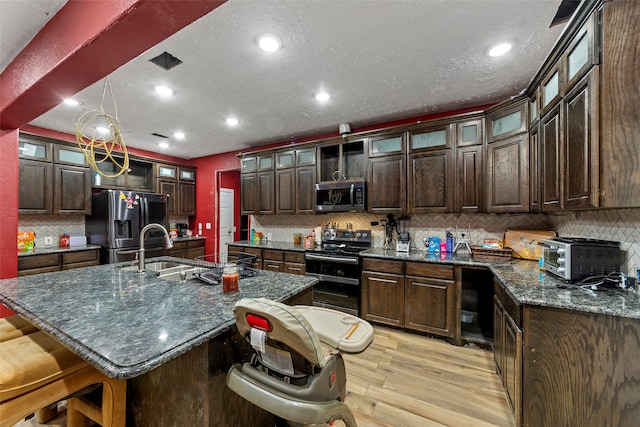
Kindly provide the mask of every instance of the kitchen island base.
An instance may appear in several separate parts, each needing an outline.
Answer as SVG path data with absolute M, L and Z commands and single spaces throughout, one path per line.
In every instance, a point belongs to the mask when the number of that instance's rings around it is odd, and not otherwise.
M 276 418 L 271 414 L 243 399 L 228 388 L 226 384 L 226 375 L 231 366 L 241 360 L 248 360 L 252 352 L 250 345 L 242 339 L 234 325 L 213 339 L 145 374 L 128 380 L 127 409 L 127 425 L 139 427 L 176 426 L 272 426 L 276 424 Z M 313 292 L 310 288 L 284 302 L 291 305 L 312 305 Z

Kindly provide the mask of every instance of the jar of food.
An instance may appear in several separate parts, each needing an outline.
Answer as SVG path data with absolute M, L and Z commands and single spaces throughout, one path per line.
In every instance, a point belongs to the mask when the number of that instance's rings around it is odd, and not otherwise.
M 236 264 L 230 263 L 231 264 L 226 264 L 223 268 L 222 280 L 223 290 L 225 293 L 238 291 L 239 272 Z
M 294 233 L 293 236 L 293 241 L 294 245 L 301 245 L 302 243 L 302 234 L 300 233 Z

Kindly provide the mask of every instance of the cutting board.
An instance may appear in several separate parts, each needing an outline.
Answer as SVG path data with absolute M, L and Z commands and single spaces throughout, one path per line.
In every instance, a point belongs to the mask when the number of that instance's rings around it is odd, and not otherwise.
M 553 237 L 557 235 L 555 231 L 547 230 L 507 230 L 504 232 L 503 247 L 507 247 L 513 249 L 512 256 L 514 258 L 533 260 L 538 260 L 542 255 L 542 247 L 537 243 L 543 240 Z

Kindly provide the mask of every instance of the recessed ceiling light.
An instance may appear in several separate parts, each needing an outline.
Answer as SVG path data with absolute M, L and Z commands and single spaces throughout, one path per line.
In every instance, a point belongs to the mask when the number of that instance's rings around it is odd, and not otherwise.
M 163 149 L 165 149 L 169 147 L 169 144 L 166 142 L 162 142 L 158 143 L 158 146 Z
M 80 104 L 80 102 L 71 98 L 65 98 L 63 102 L 68 105 L 71 106 L 76 106 Z
M 506 43 L 501 43 L 494 46 L 490 48 L 488 52 L 489 56 L 495 57 L 504 55 L 505 54 L 509 51 L 510 51 L 512 47 L 511 43 L 505 42 Z
M 96 129 L 99 133 L 104 134 L 106 134 L 110 132 L 108 128 L 107 127 L 99 126 L 100 127 L 96 127 Z
M 166 86 L 157 86 L 154 88 L 157 93 L 162 96 L 170 96 L 173 94 L 173 90 L 170 88 Z
M 225 121 L 229 126 L 235 126 L 239 123 L 238 119 L 237 119 L 233 117 L 228 117 L 230 118 L 226 118 Z
M 181 140 L 185 138 L 186 135 L 184 133 L 180 132 L 174 132 L 173 136 L 177 139 Z
M 277 37 L 273 35 L 268 34 L 258 37 L 258 44 L 260 48 L 267 52 L 274 52 L 280 49 L 281 45 L 280 41 Z
M 324 102 L 328 101 L 330 99 L 330 95 L 328 93 L 324 92 L 320 92 L 315 94 L 315 98 L 317 101 Z

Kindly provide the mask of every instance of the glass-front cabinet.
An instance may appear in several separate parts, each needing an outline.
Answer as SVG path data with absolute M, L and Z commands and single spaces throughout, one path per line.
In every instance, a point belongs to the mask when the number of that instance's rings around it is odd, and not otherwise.
M 328 145 L 324 145 L 319 148 L 320 164 L 320 181 L 328 181 L 352 179 L 364 179 L 366 175 L 366 162 L 365 139 L 357 140 Z

